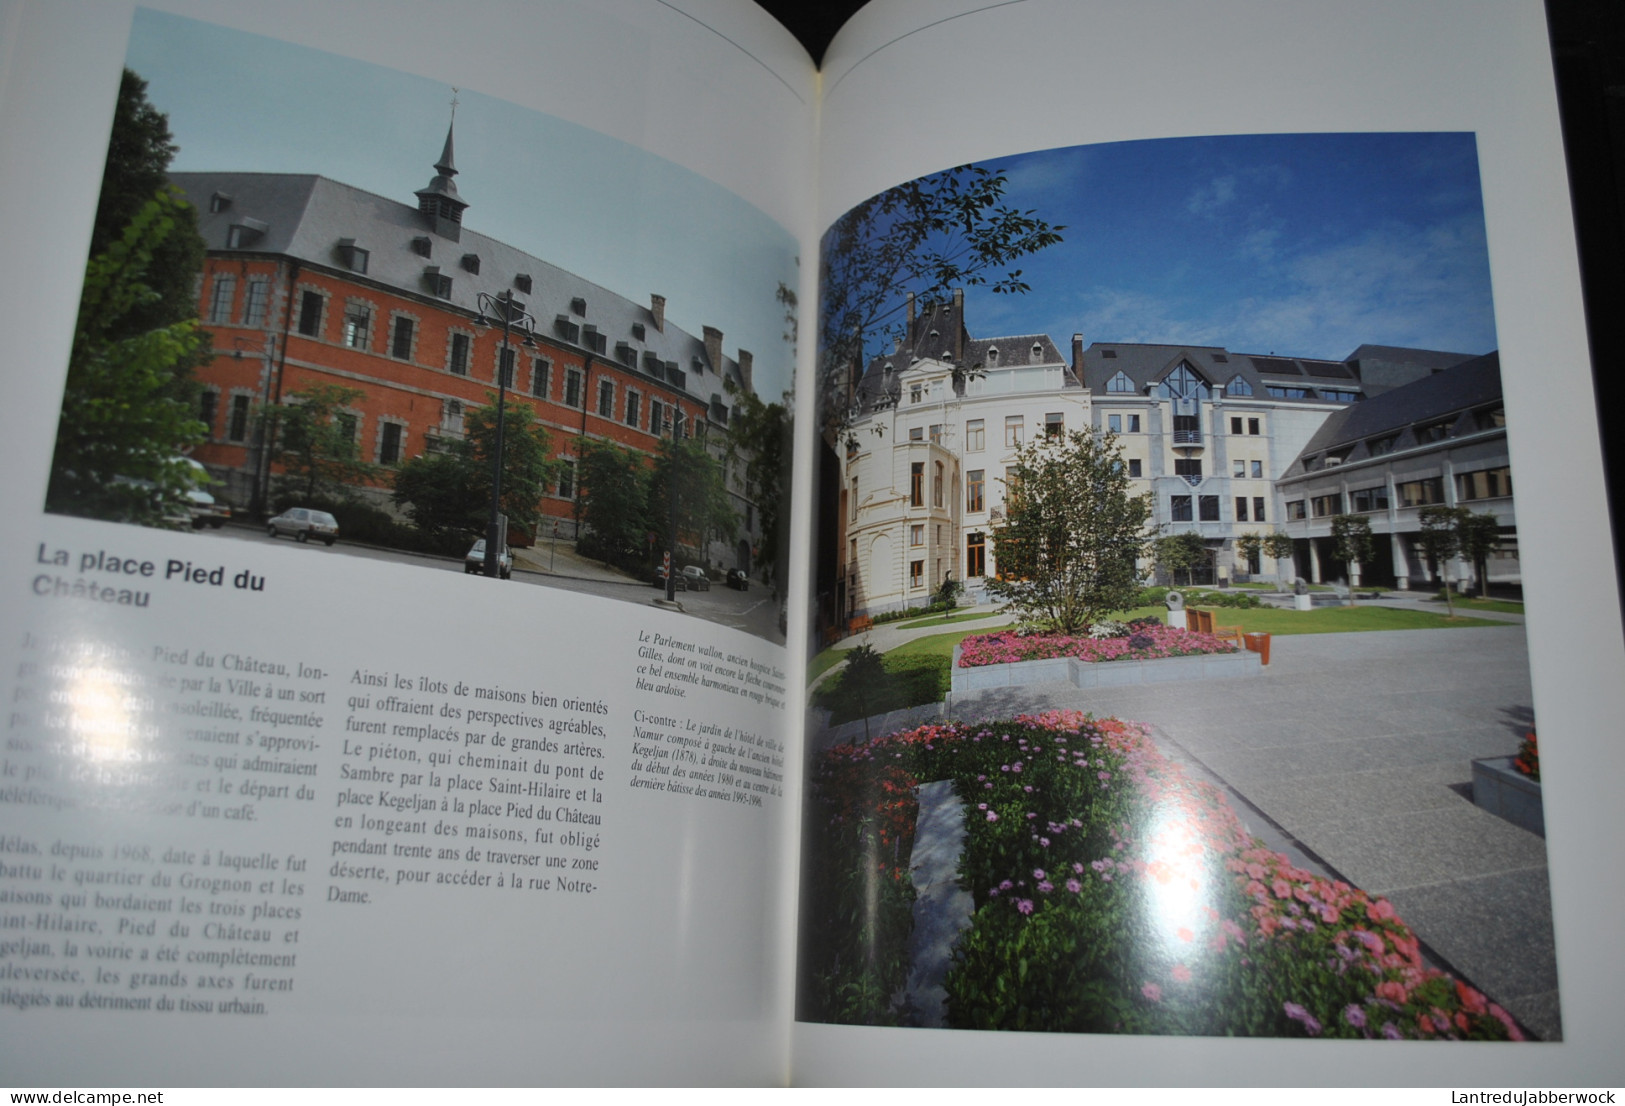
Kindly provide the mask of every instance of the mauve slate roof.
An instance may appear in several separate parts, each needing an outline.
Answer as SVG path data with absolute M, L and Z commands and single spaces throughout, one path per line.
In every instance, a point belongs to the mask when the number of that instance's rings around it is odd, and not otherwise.
M 1368 440 L 1404 430 L 1414 424 L 1431 422 L 1499 401 L 1502 396 L 1497 350 L 1402 386 L 1330 414 L 1284 474 L 1288 476 L 1304 473 L 1304 459 L 1323 451 L 1360 445 Z
M 740 384 L 737 361 L 724 357 L 722 366 L 712 366 L 703 341 L 668 322 L 657 332 L 650 308 L 506 244 L 463 226 L 458 243 L 432 234 L 416 207 L 316 175 L 242 172 L 183 172 L 170 177 L 198 210 L 199 228 L 210 251 L 225 252 L 229 228 L 248 217 L 268 225 L 264 235 L 246 246 L 241 253 L 283 255 L 338 272 L 348 272 L 336 250 L 341 237 L 370 252 L 367 274 L 347 274 L 364 283 L 375 283 L 429 299 L 424 268 L 438 265 L 441 274 L 453 278 L 449 305 L 474 314 L 477 291 L 495 295 L 510 288 L 537 319 L 539 334 L 552 336 L 555 316 L 568 315 L 578 324 L 596 326 L 607 338 L 605 357 L 614 361 L 617 342 L 627 342 L 636 350 L 639 367 L 647 350 L 687 373 L 686 392 L 703 401 L 722 391 L 720 373 Z M 210 199 L 217 191 L 233 197 L 226 211 L 210 212 Z M 431 257 L 425 258 L 413 250 L 413 240 L 422 236 L 431 239 Z M 514 288 L 516 274 L 530 274 L 533 283 L 530 294 Z M 461 266 L 464 254 L 478 255 L 481 272 L 474 274 Z M 586 315 L 571 315 L 571 299 L 586 299 Z M 644 323 L 645 340 L 634 339 L 632 324 Z M 693 371 L 698 357 L 704 373 Z

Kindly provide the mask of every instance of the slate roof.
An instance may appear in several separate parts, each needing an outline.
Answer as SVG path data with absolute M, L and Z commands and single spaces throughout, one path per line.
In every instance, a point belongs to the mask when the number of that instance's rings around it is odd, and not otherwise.
M 1324 387 L 1344 391 L 1364 391 L 1353 369 L 1341 362 L 1312 359 L 1236 353 L 1215 346 L 1095 342 L 1083 351 L 1084 383 L 1099 397 L 1125 394 L 1108 392 L 1107 383 L 1121 371 L 1131 382 L 1134 394 L 1144 396 L 1149 386 L 1160 381 L 1183 361 L 1212 386 L 1227 386 L 1240 375 L 1257 398 L 1269 398 L 1275 402 L 1317 402 L 1313 396 L 1297 401 L 1268 396 L 1268 385 L 1302 388 Z
M 364 284 L 380 285 L 474 315 L 478 291 L 495 295 L 509 289 L 537 319 L 539 334 L 558 340 L 553 325 L 560 314 L 583 326 L 591 325 L 607 337 L 603 357 L 616 362 L 616 343 L 629 343 L 641 370 L 646 351 L 685 373 L 684 390 L 702 402 L 721 392 L 724 376 L 742 385 L 738 362 L 723 356 L 721 365 L 712 364 L 703 340 L 667 322 L 657 331 L 650 305 L 638 303 L 507 244 L 464 227 L 457 242 L 433 234 L 416 207 L 317 175 L 244 172 L 177 172 L 170 178 L 197 208 L 200 231 L 211 253 L 229 253 L 228 236 L 234 224 L 264 229 L 241 246 L 243 255 L 282 255 L 339 273 Z M 340 253 L 340 239 L 353 239 L 355 248 L 370 251 L 365 275 L 349 271 Z M 424 270 L 432 265 L 451 278 L 451 295 L 443 300 L 432 296 Z M 211 198 L 218 193 L 231 197 L 225 210 L 211 212 Z M 529 294 L 514 286 L 518 274 L 529 274 L 532 284 Z M 424 257 L 413 248 L 415 239 L 428 239 L 430 256 Z M 467 254 L 477 258 L 478 274 L 464 267 Z M 585 300 L 584 314 L 571 313 L 574 299 Z M 633 324 L 643 324 L 644 338 L 634 337 Z
M 1306 463 L 1324 452 L 1346 452 L 1343 460 L 1357 460 L 1372 456 L 1366 443 L 1396 433 L 1395 451 L 1423 444 L 1414 436 L 1414 427 L 1467 417 L 1472 410 L 1497 404 L 1502 398 L 1498 351 L 1471 359 L 1331 414 L 1283 475 L 1288 478 L 1310 471 Z

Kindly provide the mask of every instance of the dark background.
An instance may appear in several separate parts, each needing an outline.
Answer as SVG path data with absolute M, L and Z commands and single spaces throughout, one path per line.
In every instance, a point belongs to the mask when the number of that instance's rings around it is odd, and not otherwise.
M 1625 406 L 1625 370 L 1613 364 L 1608 350 L 1625 350 L 1625 4 L 1619 0 L 1545 0 L 1574 213 L 1599 419 L 1608 473 L 1609 498 L 1618 570 L 1625 528 L 1625 435 L 1611 415 Z M 799 39 L 815 61 L 820 61 L 831 38 L 862 4 L 861 0 L 756 0 Z

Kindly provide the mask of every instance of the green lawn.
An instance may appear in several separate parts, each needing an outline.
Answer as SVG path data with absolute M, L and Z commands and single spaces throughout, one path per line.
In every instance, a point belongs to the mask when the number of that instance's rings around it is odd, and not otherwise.
M 809 684 L 814 681 L 822 674 L 842 661 L 850 650 L 829 648 L 822 651 L 813 657 L 809 663 L 807 678 Z
M 1454 606 L 1459 609 L 1468 609 L 1521 615 L 1526 611 L 1523 602 L 1502 600 L 1473 598 L 1457 596 L 1454 600 Z M 1442 609 L 1446 606 L 1443 598 L 1434 597 L 1423 601 L 1436 604 Z
M 989 618 L 1002 613 L 998 611 L 968 612 L 933 616 L 901 623 L 900 627 L 911 628 L 927 627 L 936 625 L 951 624 Z

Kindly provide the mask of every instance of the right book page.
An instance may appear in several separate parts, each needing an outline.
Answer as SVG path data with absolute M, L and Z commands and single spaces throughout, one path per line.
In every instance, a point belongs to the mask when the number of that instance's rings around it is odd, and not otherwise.
M 1619 1081 L 1607 923 L 1623 894 L 1609 855 L 1623 828 L 1605 782 L 1619 771 L 1621 632 L 1569 207 L 1543 14 L 1539 4 L 1060 3 L 926 5 L 902 1 L 865 8 L 831 47 L 823 72 L 813 629 L 794 1051 L 797 1081 L 1507 1084 Z

